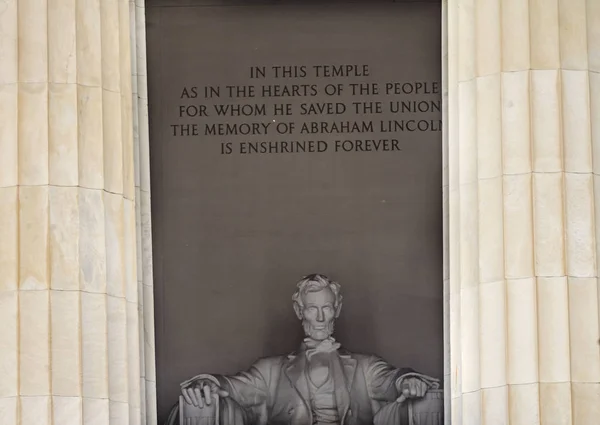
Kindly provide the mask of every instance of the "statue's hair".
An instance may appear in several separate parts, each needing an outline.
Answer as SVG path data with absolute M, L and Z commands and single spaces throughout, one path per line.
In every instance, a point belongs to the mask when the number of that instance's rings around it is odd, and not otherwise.
M 298 304 L 301 307 L 303 307 L 303 295 L 309 292 L 318 292 L 328 287 L 333 293 L 335 297 L 335 301 L 334 305 L 336 308 L 342 303 L 341 287 L 338 283 L 331 280 L 326 276 L 321 274 L 311 274 L 302 278 L 297 284 L 297 289 L 292 298 L 293 302 Z

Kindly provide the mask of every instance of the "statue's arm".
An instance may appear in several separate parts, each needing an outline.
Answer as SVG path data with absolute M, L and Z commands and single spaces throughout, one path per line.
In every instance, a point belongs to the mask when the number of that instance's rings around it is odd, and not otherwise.
M 405 376 L 416 373 L 413 369 L 407 368 L 397 368 L 391 365 L 384 360 L 376 356 L 371 356 L 367 359 L 364 372 L 370 397 L 375 400 L 382 401 L 395 401 L 399 396 L 398 386 L 395 384 Z
M 229 397 L 242 407 L 249 408 L 263 404 L 267 401 L 269 392 L 268 389 L 273 362 L 268 359 L 261 359 L 251 366 L 248 370 L 229 376 L 224 375 L 199 375 L 191 379 L 204 379 L 208 376 L 211 376 L 217 379 L 222 390 L 227 391 Z
M 438 380 L 429 376 L 420 373 L 410 368 L 397 368 L 391 365 L 382 359 L 375 356 L 369 358 L 365 372 L 368 390 L 372 399 L 382 401 L 393 401 L 399 398 L 401 394 L 399 389 L 402 388 L 403 380 L 415 378 L 424 383 L 430 388 L 436 388 L 440 385 Z

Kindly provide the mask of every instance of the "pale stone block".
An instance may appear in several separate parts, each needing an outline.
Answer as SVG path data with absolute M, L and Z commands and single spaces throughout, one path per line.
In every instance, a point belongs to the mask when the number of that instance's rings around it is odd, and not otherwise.
M 108 359 L 109 397 L 111 401 L 127 402 L 128 396 L 127 331 L 127 325 L 126 302 L 124 298 L 120 298 L 109 296 L 107 298 L 107 314 L 108 322 L 107 326 L 108 334 Z
M 0 406 L 2 405 L 1 400 L 6 397 L 13 397 L 17 396 L 19 392 L 18 380 L 19 364 L 18 359 L 19 355 L 18 330 L 18 295 L 17 291 L 0 291 L 0 377 Z M 1 414 L 0 418 L 4 418 Z
M 451 369 L 450 390 L 453 395 L 462 394 L 462 366 L 461 331 L 461 298 L 457 295 L 455 296 L 451 295 L 450 300 L 450 313 L 449 317 L 451 330 L 450 335 L 450 357 Z M 148 352 L 147 347 L 145 347 L 144 352 Z
M 48 156 L 48 90 L 47 83 L 20 83 L 19 87 L 18 110 L 18 132 L 19 136 L 18 153 L 18 160 L 19 184 L 26 185 L 44 185 L 49 183 Z M 31 22 L 27 26 L 34 26 Z
M 469 393 L 462 393 L 462 421 L 458 424 L 465 425 L 481 425 L 482 413 L 482 398 L 481 391 L 477 391 Z
M 104 188 L 104 162 L 103 157 L 104 153 L 103 130 L 103 120 L 102 116 L 103 106 L 102 91 L 100 88 L 92 87 L 78 86 L 78 121 L 79 181 L 81 187 L 101 189 Z
M 19 298 L 19 387 L 21 396 L 37 396 L 50 394 L 50 351 L 49 338 L 50 334 L 49 311 L 49 291 L 20 291 Z
M 502 48 L 502 71 L 522 71 L 530 68 L 530 27 L 528 2 L 521 0 L 502 0 L 501 8 L 502 18 L 502 38 L 501 42 Z
M 476 25 L 475 0 L 458 0 L 458 79 L 462 82 L 472 80 L 476 75 L 476 60 L 477 56 L 476 41 Z M 464 110 L 461 107 L 461 112 Z
M 443 259 L 442 258 L 443 277 L 444 281 L 449 280 L 450 276 L 449 265 L 449 212 L 448 204 L 449 200 L 449 189 L 446 185 L 446 187 L 442 187 L 442 199 L 443 211 L 442 215 L 443 227 L 442 231 Z M 448 291 L 449 293 L 449 286 Z
M 509 385 L 509 414 L 510 424 L 542 425 L 540 421 L 539 388 L 538 384 L 534 383 L 533 384 L 521 385 Z
M 149 158 L 149 137 L 148 114 L 148 108 L 147 99 L 139 99 L 138 102 L 139 137 L 140 141 L 140 186 L 143 191 L 150 192 L 151 182 L 150 183 Z
M 535 253 L 535 271 L 537 276 L 564 276 L 566 271 L 565 260 L 564 222 L 563 209 L 563 173 L 540 173 L 533 176 L 534 196 L 534 231 Z
M 120 94 L 105 90 L 103 90 L 102 104 L 103 108 L 103 125 L 104 189 L 109 192 L 123 194 L 123 151 L 121 135 L 121 107 Z
M 137 311 L 138 317 L 138 322 L 139 330 L 138 328 L 139 346 L 139 360 L 138 358 L 140 368 L 139 371 L 139 375 L 141 379 L 145 379 L 145 372 L 146 368 L 145 361 L 145 355 L 144 351 L 146 346 L 143 326 L 144 322 L 143 310 L 143 306 L 138 305 Z M 141 295 L 139 299 L 142 299 Z M 142 294 L 142 291 L 139 292 Z
M 596 260 L 594 228 L 594 201 L 593 182 L 591 174 L 575 174 L 567 173 L 565 177 L 565 198 L 566 228 L 567 254 L 567 272 L 569 276 L 578 277 L 590 277 L 595 276 L 596 266 Z
M 77 86 L 73 84 L 61 84 L 50 83 L 49 88 L 49 126 L 48 130 L 49 158 L 49 181 L 51 185 L 70 186 L 78 186 L 78 135 Z
M 459 83 L 458 91 L 459 101 L 459 111 L 460 109 L 458 128 L 459 133 L 458 135 L 460 142 L 458 147 L 459 176 L 459 180 L 460 184 L 471 183 L 477 180 L 478 171 L 477 170 L 477 138 L 477 86 L 475 80 Z
M 482 2 L 476 2 L 476 41 L 477 49 L 476 53 L 477 65 L 477 76 L 483 76 L 497 74 L 501 71 L 501 55 L 502 51 L 501 38 L 501 0 L 491 0 Z
M 82 401 L 81 397 L 73 397 L 53 396 L 52 401 L 53 425 L 82 425 L 83 414 L 82 411 Z
M 136 240 L 137 236 L 136 227 L 136 215 L 134 201 L 127 200 L 123 200 L 123 207 L 124 244 L 124 268 L 125 290 L 125 297 L 129 302 L 138 303 L 137 257 Z
M 479 249 L 479 278 L 481 283 L 498 281 L 504 279 L 504 238 L 503 215 L 503 196 L 502 177 L 490 179 L 479 181 L 479 190 L 478 194 L 479 206 L 479 215 L 478 219 L 479 225 L 479 239 L 478 243 Z
M 49 396 L 34 396 L 30 397 L 20 397 L 20 418 L 19 425 L 52 425 L 51 418 L 51 401 Z
M 491 178 L 501 176 L 503 171 L 502 162 L 501 109 L 502 110 L 501 104 L 500 75 L 496 74 L 485 77 L 481 77 L 477 79 L 477 92 L 476 109 L 477 121 L 476 125 L 477 139 L 477 166 L 479 179 Z
M 533 169 L 537 172 L 558 172 L 563 170 L 561 111 L 561 105 L 560 74 L 558 70 L 537 70 L 531 72 L 531 120 L 533 151 Z
M 79 234 L 80 232 L 79 247 L 80 275 L 79 279 L 83 290 L 91 292 L 105 293 L 107 276 L 106 258 L 105 227 L 104 209 L 102 192 L 97 190 L 84 189 L 80 189 L 79 195 L 80 225 Z
M 129 407 L 127 403 L 123 402 L 118 402 L 111 400 L 109 402 L 109 424 L 113 425 L 129 425 Z
M 129 404 L 128 414 L 129 412 L 128 421 L 128 425 L 141 425 L 142 423 L 142 411 L 140 407 L 133 407 Z M 144 423 L 145 425 L 145 420 Z
M 571 359 L 570 366 L 572 382 L 600 382 L 600 353 L 598 347 L 600 341 L 598 297 L 598 279 L 594 278 L 569 278 L 568 290 L 570 336 L 570 355 Z
M 139 187 L 136 187 L 135 208 L 135 224 L 136 246 L 136 268 L 137 266 L 136 273 L 138 282 L 141 282 L 143 278 L 142 259 L 142 235 L 141 212 L 141 191 Z
M 3 152 L 0 156 L 0 188 L 18 185 L 18 97 L 17 84 L 0 84 L 0 117 L 2 117 L 2 126 L 0 126 L 0 152 Z M 2 43 L 0 40 L 0 70 L 5 66 L 2 62 Z M 0 28 L 2 25 L 2 16 L 0 13 Z
M 130 56 L 131 68 L 132 84 L 134 84 L 136 80 L 137 68 L 137 55 L 136 48 L 137 42 L 136 38 L 137 34 L 136 21 L 136 9 L 134 1 L 126 1 L 125 4 L 128 4 L 129 10 L 128 9 L 129 25 L 129 33 L 127 36 L 127 43 L 131 45 L 129 50 Z M 135 88 L 132 93 L 136 93 Z
M 589 62 L 588 65 L 590 70 L 597 73 L 600 72 L 600 3 L 595 0 L 587 0 L 586 3 L 587 12 L 586 16 L 587 22 L 587 36 L 588 58 Z
M 18 421 L 18 397 L 0 397 L 0 418 L 2 418 L 2 425 L 20 425 Z
M 570 380 L 569 330 L 569 294 L 566 277 L 546 278 L 539 277 L 537 281 L 538 340 L 539 360 L 539 382 L 564 382 Z
M 83 424 L 88 425 L 100 425 L 113 424 L 110 422 L 109 407 L 109 400 L 107 399 L 83 398 Z
M 592 160 L 594 173 L 600 174 L 600 73 L 596 72 L 591 72 L 588 74 L 589 80 L 590 104 L 590 121 L 591 131 L 590 129 L 592 148 Z M 600 14 L 600 9 L 598 13 Z
M 558 0 L 529 0 L 530 31 L 531 69 L 556 69 L 560 68 L 560 51 L 559 28 L 559 12 Z
M 478 285 L 479 281 L 479 245 L 478 200 L 478 183 L 474 183 L 461 186 L 460 199 L 460 281 L 461 288 L 469 287 Z
M 76 27 L 77 31 L 76 49 L 77 71 L 77 83 L 84 86 L 100 87 L 102 80 L 102 71 L 101 56 L 102 52 L 101 27 L 100 0 L 77 0 L 77 23 Z
M 126 307 L 127 341 L 127 358 L 128 380 L 128 397 L 129 405 L 133 407 L 140 407 L 140 395 L 139 378 L 141 374 L 140 363 L 140 359 L 145 354 L 140 351 L 140 327 L 138 305 L 127 301 Z
M 120 92 L 120 70 L 119 39 L 119 9 L 117 0 L 101 0 L 100 5 L 101 39 L 102 85 L 103 89 L 114 92 Z M 128 78 L 128 75 L 123 77 Z
M 58 291 L 52 290 L 51 295 L 51 341 L 52 377 L 52 395 L 77 397 L 81 395 L 81 344 L 80 335 L 82 330 L 81 326 L 80 291 Z
M 125 198 L 133 200 L 135 195 L 135 185 L 134 154 L 133 131 L 132 123 L 134 119 L 132 115 L 132 107 L 130 94 L 121 94 L 121 112 L 123 155 L 123 194 Z
M 135 55 L 132 54 L 132 51 L 135 47 L 135 30 L 129 26 L 135 23 L 135 17 L 130 15 L 130 3 L 126 0 L 118 0 L 119 16 L 118 25 L 119 23 L 119 54 L 120 74 L 122 77 L 120 81 L 121 85 L 120 90 L 122 94 L 129 97 L 129 102 L 131 101 L 132 85 L 132 79 L 134 67 Z M 132 11 L 135 15 L 135 10 Z
M 519 278 L 532 277 L 534 273 L 533 240 L 531 174 L 519 175 L 505 176 L 503 180 L 504 196 L 504 213 L 505 273 L 508 278 Z
M 449 239 L 449 262 L 450 284 L 450 293 L 455 295 L 460 296 L 461 281 L 460 250 L 460 244 L 461 238 L 460 233 L 461 229 L 460 224 L 460 195 L 458 189 L 450 189 L 449 198 L 449 227 L 448 231 Z M 146 278 L 146 275 L 144 275 L 144 282 Z
M 48 0 L 48 76 L 49 82 L 58 83 L 76 83 L 77 79 L 76 38 L 76 24 L 77 20 L 76 9 L 77 0 Z
M 11 84 L 15 84 L 18 80 L 18 0 L 8 0 L 3 3 L 3 13 L 0 14 L 0 27 L 2 30 L 0 33 L 0 86 Z M 4 118 L 6 115 L 0 114 Z
M 592 154 L 590 120 L 589 85 L 586 71 L 569 71 L 561 70 L 562 88 L 562 96 L 564 162 L 565 172 L 574 172 L 583 173 L 592 171 Z
M 48 207 L 48 186 L 21 186 L 19 190 L 19 205 L 20 209 L 19 220 L 19 271 L 20 281 L 19 288 L 23 290 L 32 290 L 47 289 L 49 285 L 48 266 L 48 224 L 49 220 Z
M 502 138 L 504 174 L 518 174 L 531 172 L 532 168 L 531 157 L 531 132 L 529 82 L 530 75 L 529 71 L 502 73 L 502 126 L 501 130 Z
M 596 207 L 600 204 L 600 176 L 594 174 L 593 178 L 594 194 L 594 200 L 595 206 L 594 210 L 595 216 L 595 226 L 596 234 L 595 232 L 596 246 L 596 263 L 597 271 L 600 264 L 600 225 L 597 224 L 600 223 L 600 208 Z M 600 299 L 599 302 L 600 305 Z
M 125 297 L 125 275 L 124 270 L 125 266 L 124 261 L 125 257 L 124 248 L 124 224 L 123 201 L 122 195 L 105 192 L 104 194 L 105 216 L 106 266 L 107 294 L 119 297 Z
M 79 189 L 75 187 L 49 187 L 49 224 L 50 278 L 50 284 L 52 289 L 74 290 L 79 289 L 79 216 L 78 195 Z
M 572 405 L 573 425 L 583 425 L 596 424 L 600 415 L 600 383 L 572 383 Z
M 482 424 L 489 425 L 504 425 L 509 424 L 508 390 L 508 386 L 504 385 L 496 388 L 487 388 L 482 390 Z
M 101 398 L 108 399 L 108 375 L 107 306 L 106 295 L 81 292 L 82 338 L 82 345 L 81 349 L 82 363 L 82 392 L 85 397 Z M 86 404 L 88 400 L 84 398 L 84 410 L 85 424 L 88 425 L 87 419 Z
M 453 424 L 462 424 L 463 422 L 462 409 L 463 411 L 462 402 L 462 396 L 458 396 L 460 397 L 453 398 L 451 402 L 452 403 L 451 410 L 452 417 L 450 423 Z
M 535 278 L 507 280 L 507 334 L 508 380 L 509 384 L 528 384 L 538 381 L 538 334 L 537 327 L 536 288 Z
M 133 147 L 134 185 L 137 191 L 139 190 L 141 182 L 140 177 L 141 177 L 140 170 L 140 154 L 141 146 L 140 148 L 139 129 L 139 111 L 137 95 L 134 92 L 132 95 L 132 127 Z M 445 151 L 447 147 L 445 143 L 442 150 Z M 443 161 L 445 165 L 447 161 Z M 135 79 L 137 77 L 132 77 Z M 136 85 L 134 88 L 138 86 Z
M 140 423 L 142 425 L 147 425 L 147 421 L 146 419 L 147 415 L 146 406 L 146 382 L 144 378 L 139 378 L 140 398 L 140 413 L 139 411 Z M 450 404 L 450 400 L 448 400 L 446 405 L 444 406 L 449 408 Z M 450 395 L 450 391 L 446 391 L 447 394 Z
M 567 382 L 561 383 L 540 383 L 540 414 L 541 424 L 546 425 L 572 425 L 571 404 L 571 385 Z
M 558 0 L 559 14 L 558 20 L 559 24 L 560 58 L 560 66 L 564 69 L 575 69 L 584 70 L 588 68 L 587 24 L 587 16 L 586 4 L 587 0 Z
M 47 81 L 48 61 L 47 34 L 48 36 L 47 13 L 48 9 L 47 0 L 18 0 L 18 59 L 19 81 L 40 83 Z M 29 125 L 38 121 L 32 120 L 27 120 Z
M 146 409 L 147 414 L 146 419 L 146 425 L 157 425 L 157 407 L 156 387 L 156 383 L 152 381 L 147 381 L 146 388 Z
M 466 366 L 462 368 L 462 390 L 463 394 L 479 390 L 481 388 L 480 371 L 480 318 L 479 286 L 466 288 L 461 291 L 461 314 L 460 318 L 461 330 L 461 362 Z
M 14 290 L 18 288 L 19 273 L 18 260 L 19 252 L 18 237 L 19 223 L 18 187 L 7 187 L 5 188 L 0 188 L 0 236 L 0 270 L 0 292 Z
M 143 351 L 145 354 L 145 367 L 146 365 L 145 373 L 146 379 L 153 382 L 156 382 L 155 362 L 155 347 L 154 309 L 153 288 L 149 286 L 144 285 L 144 308 L 143 306 L 144 318 L 143 328 L 144 336 L 144 341 L 145 345 Z
M 149 192 L 141 192 L 141 201 L 140 205 L 141 211 L 142 245 L 143 249 L 142 255 L 143 261 L 142 265 L 143 267 L 143 271 L 142 275 L 144 284 L 152 286 L 153 284 L 153 268 L 152 245 L 152 233 L 151 210 L 151 201 Z
M 480 285 L 479 290 L 480 304 L 479 308 L 480 324 L 479 334 L 481 381 L 481 388 L 488 388 L 505 386 L 507 382 L 507 348 L 506 341 L 507 337 L 506 298 L 506 286 L 504 280 Z

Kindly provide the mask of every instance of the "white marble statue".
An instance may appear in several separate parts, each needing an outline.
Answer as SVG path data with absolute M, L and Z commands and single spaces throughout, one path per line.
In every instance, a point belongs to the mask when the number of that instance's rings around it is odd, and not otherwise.
M 212 375 L 199 375 L 182 384 L 182 402 L 200 409 L 209 409 L 218 402 L 219 408 L 215 415 L 220 425 L 385 425 L 394 420 L 388 425 L 409 425 L 406 406 L 410 400 L 423 398 L 428 391 L 439 387 L 439 380 L 418 373 L 410 369 L 398 369 L 376 356 L 348 352 L 332 337 L 335 319 L 339 316 L 342 305 L 340 285 L 319 274 L 305 276 L 297 285 L 297 290 L 293 297 L 293 307 L 298 318 L 302 321 L 305 337 L 298 350 L 288 355 L 260 359 L 248 370 L 232 376 Z M 170 423 L 177 424 L 178 405 L 171 412 Z M 189 420 L 180 423 L 210 423 Z

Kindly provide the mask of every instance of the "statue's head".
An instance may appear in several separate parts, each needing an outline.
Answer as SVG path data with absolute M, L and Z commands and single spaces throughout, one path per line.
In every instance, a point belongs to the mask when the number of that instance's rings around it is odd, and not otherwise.
M 297 284 L 297 290 L 292 297 L 294 309 L 298 318 L 302 321 L 305 335 L 318 341 L 326 339 L 332 335 L 334 330 L 334 321 L 339 316 L 342 305 L 342 297 L 340 293 L 340 285 L 323 275 L 317 274 L 311 274 L 301 279 Z

